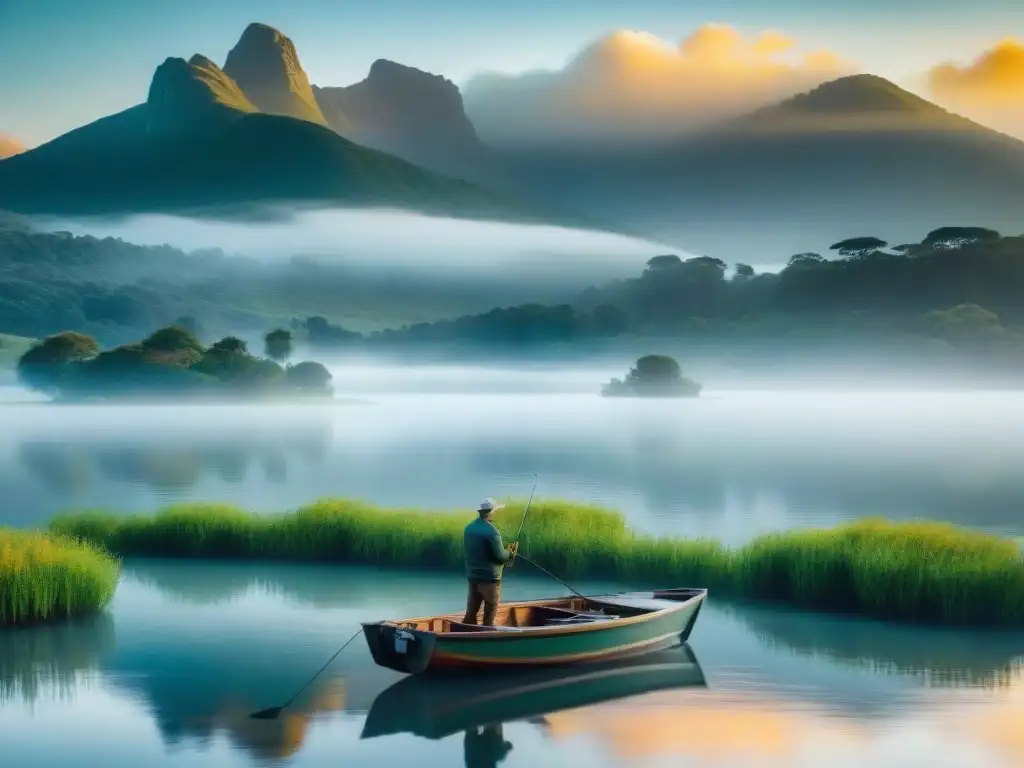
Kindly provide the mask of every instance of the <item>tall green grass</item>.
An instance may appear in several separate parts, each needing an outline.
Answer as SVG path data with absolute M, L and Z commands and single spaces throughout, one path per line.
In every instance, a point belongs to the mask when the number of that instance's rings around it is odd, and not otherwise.
M 90 542 L 82 543 L 67 537 L 39 532 L 0 528 L 0 627 L 38 622 L 92 612 L 103 608 L 112 597 L 120 576 L 120 561 Z
M 905 621 L 980 626 L 1024 626 L 1024 561 L 1015 542 L 933 522 L 894 523 L 869 519 L 825 530 L 796 531 L 762 536 L 732 550 L 711 539 L 653 538 L 632 533 L 620 513 L 600 507 L 553 501 L 535 501 L 527 524 L 522 552 L 561 578 L 598 578 L 661 586 L 704 586 L 721 595 L 780 601 L 799 606 Z M 84 512 L 55 519 L 52 532 L 90 541 L 118 555 L 309 560 L 401 566 L 458 568 L 462 561 L 462 529 L 474 513 L 382 508 L 352 500 L 321 500 L 283 515 L 255 515 L 227 505 L 179 505 L 148 517 L 120 517 L 101 512 Z M 518 528 L 522 505 L 513 504 L 495 517 L 507 540 Z

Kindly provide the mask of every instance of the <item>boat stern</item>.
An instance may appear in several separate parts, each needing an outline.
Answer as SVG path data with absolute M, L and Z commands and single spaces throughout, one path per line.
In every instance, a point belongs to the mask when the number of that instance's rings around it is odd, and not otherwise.
M 380 666 L 403 673 L 418 674 L 426 670 L 429 665 L 436 640 L 434 633 L 404 628 L 386 622 L 362 623 L 364 636 L 374 662 Z

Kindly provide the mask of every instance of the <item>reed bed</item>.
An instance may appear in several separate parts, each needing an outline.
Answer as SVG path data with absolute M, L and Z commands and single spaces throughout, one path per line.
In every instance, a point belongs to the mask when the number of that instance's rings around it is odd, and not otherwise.
M 828 529 L 769 533 L 733 550 L 709 539 L 655 538 L 632 533 L 621 513 L 601 507 L 556 501 L 534 501 L 521 551 L 563 579 L 600 578 L 653 586 L 706 586 L 717 595 L 783 602 L 796 606 L 911 622 L 974 626 L 1024 626 L 1024 560 L 1015 542 L 936 522 L 895 523 L 871 518 Z M 459 568 L 462 561 L 462 528 L 473 516 L 473 512 L 383 508 L 357 501 L 325 499 L 284 514 L 258 515 L 223 505 L 177 505 L 150 516 L 119 517 L 103 512 L 84 512 L 56 518 L 50 528 L 55 534 L 87 540 L 117 555 L 331 561 L 408 567 Z M 494 519 L 507 540 L 516 533 L 523 504 L 512 503 Z
M 0 527 L 0 628 L 70 617 L 97 611 L 105 607 L 113 595 L 120 576 L 120 561 L 91 541 L 81 542 L 66 536 L 33 531 L 21 531 Z

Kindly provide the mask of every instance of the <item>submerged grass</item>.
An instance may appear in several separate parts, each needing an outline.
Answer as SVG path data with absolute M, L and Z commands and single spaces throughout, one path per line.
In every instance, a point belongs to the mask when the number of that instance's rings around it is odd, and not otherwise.
M 120 576 L 120 564 L 116 558 L 98 548 L 94 541 L 80 542 L 65 536 L 0 528 L 0 627 L 33 623 L 93 612 L 106 606 L 113 594 Z
M 708 539 L 656 538 L 632 533 L 621 514 L 602 507 L 554 501 L 534 501 L 522 551 L 560 577 L 612 579 L 663 586 L 703 586 L 725 596 L 782 601 L 797 606 L 914 622 L 983 626 L 1024 626 L 1024 560 L 1015 542 L 935 522 L 894 523 L 871 518 L 830 529 L 786 532 L 761 536 L 734 550 Z M 234 507 L 218 505 L 178 505 L 151 516 L 119 517 L 105 512 L 84 512 L 58 518 L 50 525 L 53 533 L 87 540 L 118 555 L 307 560 L 423 567 L 460 567 L 462 560 L 462 529 L 473 513 L 384 508 L 352 500 L 328 499 L 279 515 L 253 515 Z M 511 504 L 495 520 L 508 541 L 518 528 L 522 504 Z

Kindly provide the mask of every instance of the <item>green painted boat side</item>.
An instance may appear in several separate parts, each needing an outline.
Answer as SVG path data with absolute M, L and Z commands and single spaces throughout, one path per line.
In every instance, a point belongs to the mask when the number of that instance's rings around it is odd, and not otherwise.
M 438 634 L 431 665 L 444 664 L 456 665 L 470 663 L 480 664 L 569 663 L 577 659 L 581 660 L 606 658 L 609 654 L 626 653 L 672 640 L 680 642 L 693 614 L 700 608 L 701 600 L 677 610 L 651 615 L 644 621 L 627 624 L 609 621 L 607 628 L 597 625 L 589 626 L 583 631 L 544 635 L 531 632 L 507 632 L 496 638 L 478 641 L 470 636 Z
M 361 738 L 372 738 L 400 733 L 410 733 L 427 739 L 442 739 L 458 732 L 492 724 L 537 718 L 555 712 L 579 708 L 662 690 L 690 687 L 707 687 L 703 672 L 690 647 L 685 645 L 625 660 L 568 666 L 519 668 L 489 675 L 420 675 L 407 677 L 390 686 L 377 696 L 368 712 Z
M 601 599 L 647 600 L 661 607 L 644 614 L 571 625 L 522 628 L 500 627 L 469 632 L 434 632 L 412 627 L 411 621 L 404 623 L 380 622 L 364 625 L 364 634 L 376 663 L 400 671 L 418 674 L 430 669 L 473 667 L 499 668 L 573 664 L 598 661 L 652 651 L 685 642 L 690 634 L 707 594 L 705 590 L 666 590 L 652 593 L 625 593 L 587 598 L 601 604 Z M 553 601 L 532 601 L 509 604 L 509 609 Z

